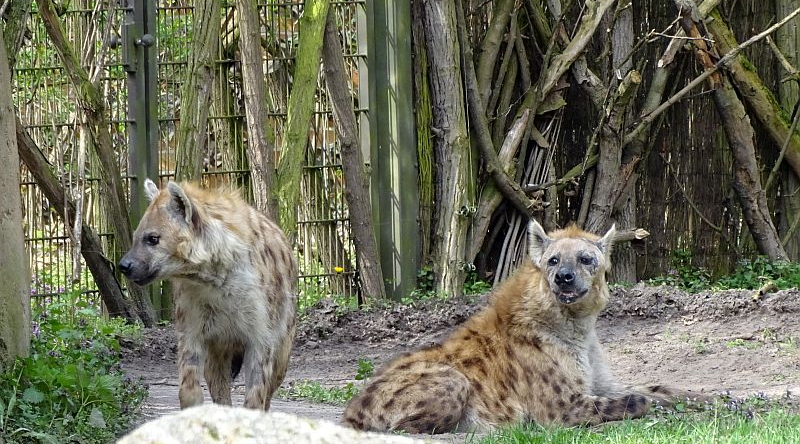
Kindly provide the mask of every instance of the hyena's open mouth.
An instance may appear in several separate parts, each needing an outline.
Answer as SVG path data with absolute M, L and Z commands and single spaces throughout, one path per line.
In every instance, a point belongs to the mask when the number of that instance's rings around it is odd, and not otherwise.
M 566 304 L 572 304 L 576 302 L 584 296 L 589 290 L 572 290 L 568 291 L 560 290 L 555 290 L 554 292 L 557 298 L 561 303 Z

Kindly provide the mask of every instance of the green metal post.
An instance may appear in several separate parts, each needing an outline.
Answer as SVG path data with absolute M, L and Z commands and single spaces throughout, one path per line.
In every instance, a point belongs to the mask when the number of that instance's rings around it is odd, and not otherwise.
M 409 294 L 416 286 L 416 276 L 419 265 L 419 235 L 418 220 L 419 204 L 417 188 L 417 161 L 413 106 L 412 40 L 410 2 L 406 0 L 372 0 L 366 2 L 367 50 L 369 101 L 369 125 L 373 204 L 382 269 L 386 282 L 387 295 L 397 300 Z
M 131 197 L 131 223 L 135 228 L 147 207 L 148 203 L 143 192 L 143 183 L 147 177 L 157 182 L 159 161 L 158 156 L 159 131 L 157 113 L 157 64 L 155 39 L 157 26 L 156 0 L 127 0 L 127 10 L 122 35 L 123 62 L 127 71 L 129 130 L 129 146 L 128 173 L 131 178 L 129 182 Z M 170 316 L 169 297 L 162 298 L 157 284 L 150 287 L 150 297 L 156 311 L 162 319 Z

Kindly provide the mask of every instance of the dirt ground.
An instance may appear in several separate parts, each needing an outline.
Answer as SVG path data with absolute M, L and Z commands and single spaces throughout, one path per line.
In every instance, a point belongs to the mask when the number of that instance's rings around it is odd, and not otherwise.
M 632 384 L 657 383 L 713 393 L 729 392 L 736 397 L 762 393 L 772 397 L 800 394 L 800 290 L 787 290 L 756 298 L 753 291 L 707 292 L 691 295 L 673 288 L 639 286 L 614 290 L 611 303 L 598 322 L 599 335 L 615 373 L 620 380 Z M 486 295 L 443 301 L 424 301 L 413 305 L 376 308 L 349 313 L 329 301 L 322 301 L 302 318 L 285 386 L 301 380 L 317 381 L 323 384 L 340 386 L 352 381 L 360 358 L 370 359 L 377 367 L 401 352 L 429 344 L 441 338 L 485 304 Z M 145 331 L 143 340 L 126 350 L 123 366 L 132 377 L 142 377 L 149 386 L 150 396 L 143 408 L 143 421 L 177 410 L 176 344 L 174 331 L 170 326 Z M 338 421 L 342 407 L 274 399 L 272 409 L 309 417 Z M 234 405 L 242 404 L 243 382 L 241 376 L 235 382 Z M 464 442 L 464 436 L 441 436 L 447 442 Z

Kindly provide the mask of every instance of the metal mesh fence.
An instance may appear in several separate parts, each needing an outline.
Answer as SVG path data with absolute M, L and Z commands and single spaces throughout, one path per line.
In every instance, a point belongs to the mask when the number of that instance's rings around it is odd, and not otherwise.
M 98 197 L 98 181 L 87 139 L 80 126 L 82 116 L 71 84 L 39 18 L 34 4 L 29 36 L 14 69 L 14 97 L 21 120 L 53 166 L 71 199 L 83 199 L 82 219 L 98 233 L 107 249 L 114 242 Z M 298 235 L 296 250 L 301 272 L 300 281 L 301 300 L 307 304 L 322 296 L 334 294 L 353 299 L 358 291 L 354 249 L 349 234 L 349 216 L 344 196 L 340 154 L 323 80 L 319 79 L 314 117 L 310 128 L 298 216 Z M 220 41 L 208 126 L 208 146 L 204 162 L 203 182 L 210 186 L 241 188 L 249 199 L 249 174 L 246 152 L 248 148 L 238 47 L 238 18 L 232 4 L 222 4 Z M 127 178 L 128 152 L 127 89 L 121 49 L 107 43 L 119 40 L 124 8 L 105 9 L 102 2 L 72 1 L 60 17 L 67 35 L 90 75 L 97 75 L 122 176 Z M 26 243 L 29 252 L 34 305 L 65 293 L 97 300 L 97 290 L 86 268 L 75 269 L 76 255 L 69 231 L 23 167 L 21 173 Z M 158 1 L 156 48 L 157 52 L 159 151 L 157 170 L 161 179 L 170 179 L 174 173 L 181 91 L 192 34 L 192 1 Z M 260 1 L 259 6 L 268 90 L 269 125 L 273 128 L 273 143 L 279 147 L 284 129 L 302 1 Z M 354 92 L 359 90 L 359 67 L 366 55 L 358 53 L 358 40 L 363 37 L 357 23 L 365 5 L 363 1 L 333 1 Z M 78 169 L 78 155 L 89 152 L 85 170 Z M 357 113 L 366 110 L 354 96 Z

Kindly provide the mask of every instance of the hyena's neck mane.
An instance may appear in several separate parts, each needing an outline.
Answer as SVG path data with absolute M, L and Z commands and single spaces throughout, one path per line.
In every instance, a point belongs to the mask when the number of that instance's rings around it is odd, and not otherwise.
M 249 263 L 246 259 L 252 247 L 246 242 L 247 234 L 242 231 L 251 225 L 246 222 L 251 216 L 252 209 L 241 202 L 241 198 L 232 193 L 209 192 L 195 187 L 186 187 L 187 194 L 192 201 L 197 217 L 197 223 L 194 229 L 194 239 L 187 240 L 186 261 L 193 265 L 184 277 L 214 285 L 223 285 L 230 274 L 247 271 L 240 268 L 242 264 Z M 213 274 L 207 271 L 213 269 Z
M 509 337 L 525 341 L 545 340 L 575 344 L 581 344 L 585 342 L 589 334 L 594 328 L 598 314 L 577 315 L 556 301 L 542 272 L 530 262 L 526 260 L 515 273 L 504 282 L 494 293 L 487 311 L 494 312 L 488 317 L 497 317 L 498 325 Z

